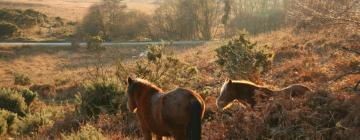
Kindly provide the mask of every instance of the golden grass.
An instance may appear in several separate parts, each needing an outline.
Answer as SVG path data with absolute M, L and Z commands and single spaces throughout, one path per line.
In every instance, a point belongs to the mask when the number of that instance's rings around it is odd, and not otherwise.
M 354 93 L 351 89 L 355 82 L 360 79 L 360 75 L 349 75 L 337 80 L 333 79 L 351 68 L 351 60 L 356 61 L 360 60 L 360 56 L 339 49 L 339 46 L 352 47 L 356 47 L 358 44 L 351 43 L 349 44 L 347 40 L 354 34 L 359 34 L 355 30 L 340 34 L 334 34 L 328 32 L 335 32 L 336 28 L 329 31 L 322 31 L 318 33 L 311 33 L 293 34 L 289 28 L 272 33 L 251 37 L 252 40 L 259 42 L 259 44 L 269 44 L 279 58 L 274 63 L 272 70 L 262 75 L 260 79 L 267 85 L 280 88 L 296 83 L 302 83 L 310 87 L 315 90 L 320 89 L 326 89 L 334 93 L 348 96 Z M 34 83 L 49 84 L 53 84 L 58 80 L 70 80 L 70 83 L 81 83 L 83 79 L 87 77 L 88 71 L 100 62 L 97 56 L 93 53 L 88 52 L 84 47 L 76 50 L 65 47 L 0 47 L 0 86 L 9 86 L 13 84 L 13 72 L 17 72 L 24 73 L 30 76 Z M 232 126 L 225 125 L 224 121 L 228 121 L 230 117 L 225 114 L 219 113 L 216 109 L 215 100 L 218 95 L 221 86 L 225 79 L 225 75 L 219 66 L 215 64 L 216 56 L 215 49 L 225 43 L 220 41 L 218 42 L 212 42 L 196 46 L 188 46 L 173 48 L 169 48 L 179 59 L 197 67 L 199 71 L 198 82 L 195 89 L 198 93 L 206 87 L 211 87 L 210 95 L 206 99 L 207 109 L 217 113 L 211 120 L 204 122 L 203 129 L 203 139 L 224 139 Z M 133 65 L 136 56 L 145 50 L 145 46 L 132 47 L 126 46 L 121 47 L 111 47 L 102 53 L 101 62 L 108 68 L 110 73 L 114 72 L 113 68 L 118 59 L 123 59 L 126 65 Z M 236 105 L 236 113 L 242 112 L 249 117 L 252 112 Z M 123 138 L 115 134 L 106 134 L 111 138 Z M 60 108 L 63 105 L 53 105 Z M 106 124 L 112 124 L 108 122 L 103 122 Z
M 15 8 L 26 9 L 31 8 L 37 10 L 46 14 L 53 17 L 59 16 L 66 19 L 74 21 L 81 21 L 83 17 L 87 14 L 88 8 L 92 5 L 100 2 L 100 0 L 36 0 L 32 1 L 26 0 L 4 0 L 0 1 L 0 8 Z M 128 5 L 129 9 L 134 9 L 139 10 L 143 12 L 151 14 L 155 9 L 156 5 L 149 1 L 132 1 L 128 0 L 124 2 Z
M 0 86 L 9 86 L 13 84 L 14 77 L 13 73 L 21 73 L 27 75 L 31 78 L 33 83 L 40 84 L 55 84 L 56 81 L 61 80 L 68 80 L 76 82 L 80 82 L 89 76 L 88 73 L 92 71 L 95 66 L 104 65 L 105 69 L 110 69 L 110 72 L 113 72 L 116 63 L 121 60 L 126 63 L 139 57 L 139 54 L 145 51 L 147 47 L 145 46 L 107 46 L 106 50 L 98 55 L 95 53 L 90 52 L 84 47 L 77 50 L 69 47 L 24 46 L 11 47 L 7 46 L 2 46 L 0 49 L 0 72 Z M 178 46 L 174 47 L 168 47 L 167 51 L 177 54 L 181 54 L 181 52 L 186 52 L 195 47 L 203 47 L 201 46 Z

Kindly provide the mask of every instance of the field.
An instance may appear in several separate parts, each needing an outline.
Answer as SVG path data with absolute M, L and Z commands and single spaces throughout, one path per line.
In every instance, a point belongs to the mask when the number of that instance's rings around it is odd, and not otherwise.
M 145 46 L 132 47 L 122 46 L 111 46 L 99 54 L 90 52 L 85 48 L 74 49 L 67 47 L 31 47 L 27 46 L 11 47 L 2 46 L 1 51 L 1 85 L 7 87 L 13 86 L 14 73 L 21 73 L 29 76 L 34 84 L 39 85 L 55 85 L 57 93 L 56 97 L 58 101 L 70 101 L 70 103 L 64 104 L 53 103 L 43 99 L 42 108 L 57 108 L 66 112 L 74 110 L 71 97 L 79 91 L 78 87 L 84 81 L 91 78 L 95 68 L 101 65 L 107 75 L 111 77 L 115 72 L 116 63 L 121 60 L 126 67 L 133 67 L 135 61 L 137 61 L 139 54 L 146 50 Z M 275 52 L 274 64 L 272 70 L 257 79 L 257 83 L 276 88 L 284 87 L 294 83 L 302 83 L 314 89 L 324 89 L 337 95 L 345 96 L 345 98 L 351 98 L 354 94 L 352 88 L 354 84 L 360 78 L 359 75 L 347 75 L 338 79 L 337 77 L 347 72 L 350 68 L 351 60 L 360 60 L 359 56 L 348 52 L 349 51 L 333 48 L 327 48 L 330 42 L 341 43 L 336 45 L 352 46 L 357 47 L 359 42 L 350 41 L 357 35 L 351 34 L 343 34 L 343 38 L 337 40 L 331 37 L 326 39 L 322 37 L 322 33 L 317 34 L 297 35 L 292 34 L 290 29 L 250 37 L 255 40 L 262 44 L 267 44 L 272 46 Z M 225 42 L 210 42 L 205 44 L 197 46 L 184 46 L 170 47 L 166 52 L 174 52 L 175 56 L 182 61 L 197 67 L 199 71 L 197 84 L 188 86 L 200 93 L 204 92 L 204 84 L 209 90 L 205 99 L 208 111 L 214 113 L 211 118 L 204 122 L 203 130 L 203 135 L 204 139 L 223 139 L 233 135 L 225 126 L 227 122 L 233 119 L 221 120 L 222 114 L 216 110 L 215 101 L 221 85 L 225 77 L 221 76 L 222 70 L 214 62 L 216 58 L 215 50 Z M 317 44 L 321 47 L 309 47 L 307 51 L 301 52 L 297 51 L 310 42 L 319 42 L 319 39 L 322 44 Z M 104 136 L 113 139 L 117 139 L 122 136 L 112 134 L 113 130 L 105 130 Z M 231 109 L 234 113 L 247 112 L 237 104 Z M 294 49 L 292 44 L 297 44 L 302 47 Z M 52 121 L 56 122 L 61 121 L 61 117 Z M 40 132 L 39 137 L 49 132 Z M 96 123 L 93 125 L 106 125 Z M 56 127 L 51 125 L 44 128 L 50 127 Z M 347 55 L 346 59 L 342 55 Z M 116 119 L 111 117 L 107 119 Z M 295 60 L 294 56 L 298 56 Z
M 68 20 L 75 21 L 81 21 L 82 19 L 88 11 L 89 7 L 94 4 L 99 3 L 99 0 L 53 0 L 49 1 L 39 0 L 3 0 L 1 1 L 0 2 L 0 8 L 15 8 L 26 9 L 31 8 L 45 13 L 50 16 L 57 17 L 55 16 L 63 17 Z M 124 2 L 128 5 L 129 9 L 133 9 L 140 10 L 143 12 L 150 14 L 155 10 L 156 6 L 152 1 L 136 0 L 128 0 Z
M 100 31 L 93 36 L 86 35 L 84 40 L 74 40 L 88 43 L 80 47 L 74 43 L 70 46 L 0 46 L 0 137 L 8 139 L 55 139 L 76 140 L 80 139 L 99 140 L 107 139 L 122 140 L 135 140 L 143 138 L 136 113 L 128 111 L 128 98 L 126 91 L 128 77 L 147 79 L 166 91 L 179 87 L 191 89 L 202 97 L 206 105 L 205 114 L 202 120 L 202 140 L 262 139 L 307 139 L 311 140 L 330 139 L 358 139 L 360 135 L 360 87 L 354 86 L 360 82 L 360 24 L 356 21 L 336 19 L 333 24 L 321 23 L 325 20 L 314 18 L 279 28 L 275 27 L 260 33 L 243 33 L 229 37 L 216 36 L 212 39 L 195 45 L 174 45 L 172 39 L 160 45 L 100 45 L 104 41 L 122 42 L 117 37 L 103 35 L 114 33 L 112 28 L 106 28 L 107 33 Z M 256 104 L 253 108 L 245 100 L 234 100 L 229 108 L 222 110 L 217 107 L 216 102 L 223 83 L 230 78 L 237 80 L 249 80 L 258 85 L 278 90 L 293 84 L 301 84 L 313 90 L 300 96 L 293 96 L 286 93 L 273 95 L 259 96 L 255 95 L 251 98 L 256 100 Z M 0 4 L 0 8 L 36 9 L 50 16 L 54 21 L 58 15 L 67 23 L 74 21 L 80 23 L 91 5 L 101 2 L 98 0 L 2 0 Z M 36 26 L 22 31 L 22 37 L 32 35 L 34 41 L 46 41 L 59 40 L 69 42 L 76 37 L 75 25 L 60 26 L 54 34 L 67 32 L 58 36 L 51 34 L 50 29 L 56 22 L 44 24 L 50 27 Z M 142 0 L 126 0 L 129 9 L 136 9 L 152 15 L 158 6 L 158 1 Z M 186 38 L 190 43 L 204 38 Z M 194 32 L 195 36 L 203 37 L 203 32 Z M 251 19 L 256 22 L 262 16 Z M 225 52 L 231 49 L 237 53 Z M 129 28 L 142 26 L 123 26 Z M 37 34 L 38 30 L 47 30 Z M 137 38 L 145 38 L 140 34 Z M 142 17 L 137 14 L 129 15 Z M 136 44 L 135 40 L 128 41 Z M 125 37 L 120 34 L 119 38 Z

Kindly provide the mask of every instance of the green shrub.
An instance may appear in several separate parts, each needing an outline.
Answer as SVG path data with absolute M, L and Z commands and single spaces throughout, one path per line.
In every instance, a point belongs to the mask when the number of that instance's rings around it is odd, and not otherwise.
M 156 45 L 154 46 L 149 46 L 148 48 L 147 59 L 141 59 L 136 62 L 135 72 L 136 76 L 146 79 L 165 89 L 175 88 L 175 86 L 179 86 L 183 87 L 190 86 L 190 82 L 197 79 L 196 75 L 198 72 L 197 68 L 189 64 L 185 63 L 181 61 L 177 58 L 172 55 L 165 55 L 165 45 Z
M 25 116 L 27 111 L 28 106 L 27 105 L 24 98 L 21 94 L 14 90 L 2 88 L 1 90 L 0 88 L 0 109 L 4 109 L 15 113 L 19 115 L 20 116 Z
M 28 106 L 32 105 L 31 104 L 37 96 L 37 93 L 32 91 L 28 89 L 24 89 L 20 91 L 21 94 L 23 98 L 24 98 L 27 105 Z
M 258 47 L 256 43 L 252 43 L 247 39 L 245 38 L 245 34 L 241 34 L 240 36 L 233 39 L 228 42 L 228 44 L 222 46 L 216 50 L 217 56 L 216 63 L 223 67 L 228 74 L 232 78 L 238 78 L 240 77 L 244 79 L 249 78 L 253 74 L 260 72 L 267 71 L 270 67 L 272 62 L 272 58 L 273 54 L 268 52 L 266 49 L 267 46 Z
M 0 136 L 1 136 L 7 133 L 7 123 L 6 119 L 5 119 L 1 117 L 0 118 Z
M 5 37 L 10 37 L 17 32 L 18 32 L 18 27 L 15 25 L 11 23 L 4 22 L 0 22 L 0 38 Z
M 211 95 L 213 92 L 214 90 L 215 92 L 214 88 L 213 88 L 209 86 L 205 86 L 201 92 L 199 93 L 202 98 L 205 99 L 210 96 L 211 96 Z
M 35 114 L 29 114 L 21 119 L 21 123 L 19 127 L 19 132 L 23 135 L 30 134 L 39 130 L 39 128 L 45 125 L 47 125 L 51 123 L 50 117 L 52 117 L 52 113 L 51 112 L 42 110 L 42 111 L 34 113 Z
M 122 110 L 126 110 L 126 101 L 125 92 L 122 87 L 121 89 L 120 84 L 119 84 L 113 81 L 107 80 L 108 81 L 98 80 L 85 85 L 85 89 L 84 92 L 78 93 L 76 96 L 78 104 L 78 112 L 89 117 L 93 117 L 97 118 L 100 113 L 105 113 L 114 114 Z
M 17 115 L 13 113 L 6 110 L 4 110 L 0 109 L 0 136 L 5 134 L 9 134 L 14 135 L 18 134 L 18 130 L 20 122 L 20 121 L 17 116 Z
M 106 137 L 102 135 L 101 130 L 99 130 L 92 126 L 88 124 L 84 125 L 86 126 L 82 126 L 80 131 L 78 132 L 72 133 L 68 135 L 62 134 L 61 133 L 62 139 L 67 140 L 105 140 L 106 138 Z
M 103 40 L 100 36 L 90 36 L 87 41 L 87 49 L 91 51 L 100 51 L 106 49 L 102 46 Z
M 15 77 L 14 82 L 14 84 L 17 85 L 21 85 L 26 86 L 24 85 L 29 85 L 31 84 L 31 80 L 27 75 L 21 74 L 17 74 L 17 73 L 13 76 L 15 76 L 14 79 Z

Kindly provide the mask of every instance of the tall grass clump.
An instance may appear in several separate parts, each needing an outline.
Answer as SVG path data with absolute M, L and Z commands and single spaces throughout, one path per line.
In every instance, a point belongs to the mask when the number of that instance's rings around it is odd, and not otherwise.
M 250 42 L 245 36 L 245 34 L 241 34 L 238 36 L 231 40 L 225 45 L 222 46 L 216 50 L 217 56 L 216 63 L 220 66 L 228 73 L 231 78 L 239 78 L 246 79 L 250 77 L 251 75 L 259 73 L 267 70 L 271 67 L 272 59 L 273 54 L 267 50 L 267 46 L 259 46 L 255 43 Z
M 14 84 L 17 85 L 21 85 L 26 86 L 24 85 L 29 85 L 31 84 L 31 80 L 30 77 L 26 76 L 28 75 L 16 73 L 14 75 Z
M 17 114 L 11 112 L 6 110 L 0 109 L 0 136 L 7 134 L 14 135 L 18 134 L 19 122 L 20 122 L 17 116 Z
M 25 117 L 21 118 L 21 122 L 19 124 L 19 130 L 17 131 L 23 135 L 28 135 L 33 133 L 34 132 L 38 132 L 41 127 L 51 124 L 53 122 L 49 119 L 51 118 L 53 114 L 50 111 L 46 110 L 42 110 L 42 111 L 31 113 L 30 113 Z
M 0 88 L 0 109 L 8 110 L 17 114 L 20 116 L 24 116 L 27 114 L 28 110 L 28 109 L 31 104 L 35 99 L 37 97 L 37 93 L 27 89 L 23 89 L 18 91 L 7 88 Z
M 108 139 L 100 132 L 102 131 L 98 129 L 93 126 L 87 124 L 84 126 L 82 126 L 79 132 L 75 132 L 68 135 L 64 134 L 61 135 L 62 139 L 67 140 L 104 140 Z

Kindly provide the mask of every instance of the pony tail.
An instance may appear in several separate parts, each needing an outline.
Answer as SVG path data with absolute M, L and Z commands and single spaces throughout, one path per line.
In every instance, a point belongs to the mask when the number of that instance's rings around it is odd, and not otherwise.
M 191 103 L 192 114 L 190 122 L 188 126 L 187 133 L 188 140 L 201 140 L 201 124 L 202 112 L 202 108 L 201 103 L 197 100 L 192 100 Z

